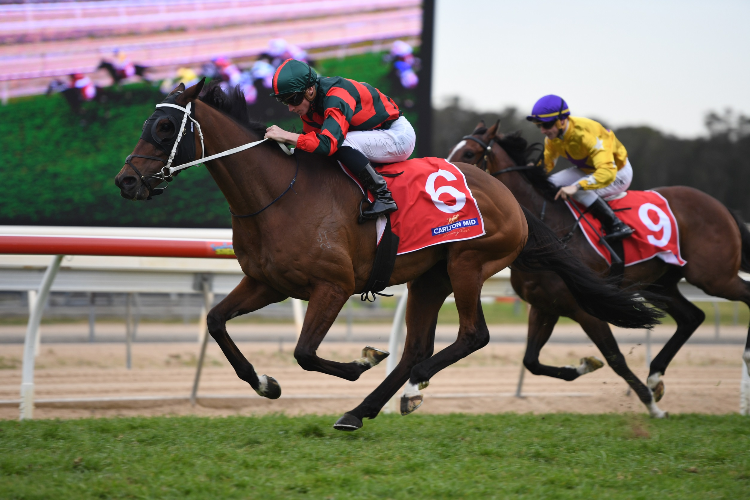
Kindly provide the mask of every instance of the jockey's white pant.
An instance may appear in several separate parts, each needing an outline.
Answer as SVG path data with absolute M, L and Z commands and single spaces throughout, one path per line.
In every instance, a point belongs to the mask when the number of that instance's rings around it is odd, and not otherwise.
M 393 122 L 388 130 L 349 131 L 341 145 L 351 147 L 359 151 L 371 161 L 377 163 L 393 163 L 407 160 L 411 155 L 415 147 L 416 137 L 413 127 L 405 117 L 401 116 Z
M 573 195 L 574 199 L 586 207 L 590 206 L 596 201 L 597 195 L 605 199 L 612 198 L 627 190 L 632 182 L 633 174 L 632 168 L 628 159 L 625 166 L 617 172 L 615 180 L 609 186 L 595 190 L 585 190 L 581 189 Z M 560 187 L 572 185 L 581 179 L 590 175 L 585 173 L 577 167 L 571 167 L 549 176 L 549 180 L 556 186 Z

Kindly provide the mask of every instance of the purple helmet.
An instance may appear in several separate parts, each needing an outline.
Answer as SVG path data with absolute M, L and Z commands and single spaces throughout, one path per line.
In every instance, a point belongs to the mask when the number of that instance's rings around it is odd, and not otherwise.
M 534 106 L 531 114 L 526 119 L 533 122 L 549 122 L 568 117 L 570 113 L 567 103 L 560 97 L 555 95 L 548 95 L 539 99 Z

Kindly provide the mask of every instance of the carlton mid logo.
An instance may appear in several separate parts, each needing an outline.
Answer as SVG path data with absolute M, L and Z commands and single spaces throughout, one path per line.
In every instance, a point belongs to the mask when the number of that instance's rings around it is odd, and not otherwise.
M 472 218 L 460 221 L 450 222 L 446 225 L 434 228 L 433 227 L 431 231 L 433 236 L 440 236 L 452 231 L 463 228 L 470 227 L 478 225 L 478 219 Z
M 430 174 L 426 182 L 425 190 L 430 196 L 436 208 L 445 213 L 452 214 L 460 211 L 464 206 L 466 202 L 466 195 L 454 187 L 449 185 L 443 186 L 435 190 L 435 182 L 439 176 L 449 181 L 456 181 L 457 179 L 455 175 L 449 171 L 440 169 L 436 172 Z M 449 205 L 440 200 L 440 196 L 446 194 L 455 199 L 455 204 Z
M 453 216 L 448 218 L 447 222 L 448 222 L 449 224 L 454 222 L 459 219 L 459 215 L 455 215 Z

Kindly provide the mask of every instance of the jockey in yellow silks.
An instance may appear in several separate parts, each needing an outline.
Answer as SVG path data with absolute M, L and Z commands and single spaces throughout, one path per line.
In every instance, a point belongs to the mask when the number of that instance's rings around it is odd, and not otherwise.
M 570 116 L 570 111 L 566 102 L 560 96 L 548 95 L 538 100 L 527 119 L 537 125 L 546 138 L 544 144 L 544 165 L 548 173 L 554 168 L 559 157 L 565 157 L 576 166 L 554 173 L 548 178 L 552 183 L 560 188 L 555 198 L 561 197 L 565 199 L 570 196 L 583 205 L 602 223 L 607 240 L 621 239 L 632 234 L 633 230 L 618 218 L 604 199 L 613 198 L 627 190 L 632 181 L 633 172 L 627 156 L 627 151 L 612 131 L 605 128 L 598 122 L 586 118 Z

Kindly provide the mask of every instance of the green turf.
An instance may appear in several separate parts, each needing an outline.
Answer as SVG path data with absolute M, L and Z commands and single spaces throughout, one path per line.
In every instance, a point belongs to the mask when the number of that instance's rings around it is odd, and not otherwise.
M 740 416 L 682 415 L 656 422 L 639 415 L 533 415 L 433 416 L 416 414 L 408 417 L 382 416 L 355 433 L 341 433 L 330 428 L 335 416 L 198 418 L 194 417 L 106 419 L 59 421 L 0 422 L 0 498 L 336 498 L 534 498 L 620 498 L 624 499 L 747 498 L 750 485 L 750 421 Z

